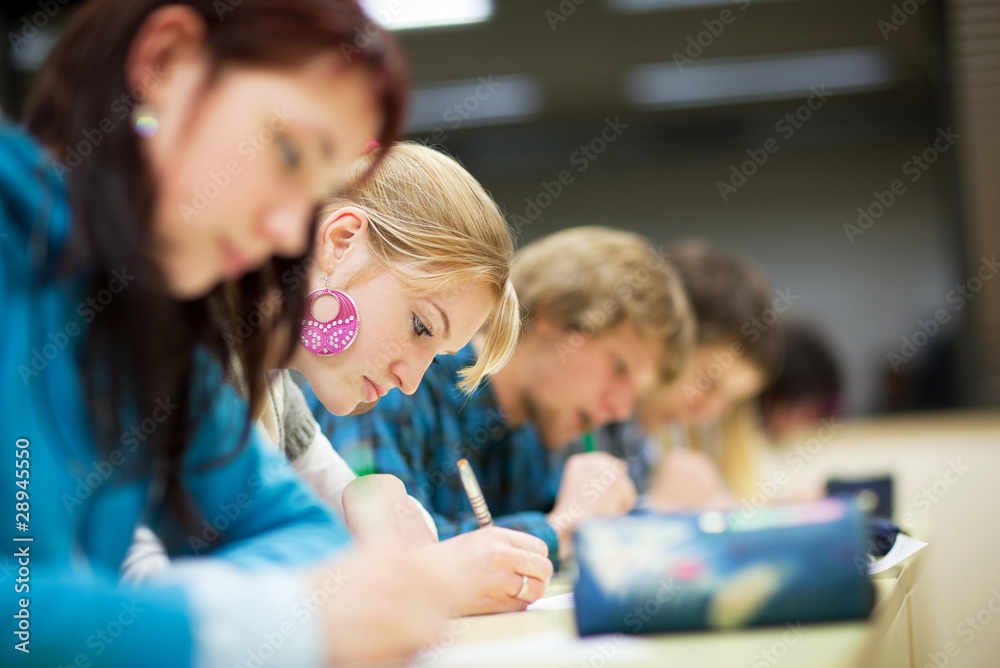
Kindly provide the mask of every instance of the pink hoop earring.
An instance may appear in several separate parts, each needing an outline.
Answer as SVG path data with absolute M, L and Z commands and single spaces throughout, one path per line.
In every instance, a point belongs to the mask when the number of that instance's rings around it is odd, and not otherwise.
M 355 302 L 347 293 L 333 289 L 326 288 L 313 291 L 307 297 L 309 320 L 302 320 L 301 342 L 305 348 L 314 354 L 322 356 L 336 355 L 344 351 L 356 340 L 359 327 L 359 318 Z M 329 321 L 318 321 L 313 311 L 314 304 L 319 298 L 327 295 L 335 297 L 339 307 L 335 316 Z

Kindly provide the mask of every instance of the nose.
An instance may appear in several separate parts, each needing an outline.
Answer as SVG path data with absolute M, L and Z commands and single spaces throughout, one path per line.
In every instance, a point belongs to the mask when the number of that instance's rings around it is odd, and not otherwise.
M 724 408 L 725 401 L 720 395 L 716 387 L 710 387 L 709 389 L 692 395 L 687 398 L 687 412 L 690 417 L 699 421 L 710 421 L 720 416 Z
M 313 204 L 303 199 L 301 201 L 289 202 L 270 209 L 264 216 L 259 227 L 258 231 L 271 247 L 274 255 L 286 257 L 297 257 L 303 254 L 308 247 L 309 235 L 312 228 L 312 218 Z
M 729 411 L 731 407 L 730 401 L 714 393 L 713 395 L 707 398 L 700 407 L 698 417 L 706 421 L 719 419 Z
M 433 355 L 418 356 L 418 353 L 413 353 L 406 359 L 400 359 L 390 364 L 389 370 L 397 380 L 397 385 L 404 394 L 411 395 L 417 390 L 424 374 L 433 360 Z
M 609 416 L 609 421 L 624 421 L 630 418 L 635 411 L 636 395 L 635 388 L 632 382 L 627 380 L 612 384 L 606 396 L 605 407 Z

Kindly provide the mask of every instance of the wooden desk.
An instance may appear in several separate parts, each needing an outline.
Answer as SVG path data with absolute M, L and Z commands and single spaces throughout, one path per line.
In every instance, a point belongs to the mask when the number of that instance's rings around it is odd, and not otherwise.
M 912 656 L 909 617 L 906 605 L 908 580 L 905 568 L 897 567 L 876 576 L 873 580 L 877 597 L 876 607 L 868 621 L 751 629 L 740 631 L 687 633 L 635 636 L 612 635 L 582 640 L 577 638 L 572 610 L 536 611 L 464 618 L 455 622 L 454 644 L 427 657 L 427 664 L 441 668 L 464 666 L 486 668 L 491 666 L 591 668 L 650 668 L 667 666 L 671 668 L 771 668 L 850 668 L 912 666 Z M 571 590 L 572 584 L 563 579 L 555 578 L 545 596 L 561 594 Z M 531 654 L 518 651 L 518 645 L 531 647 L 535 643 L 552 650 Z M 560 639 L 564 643 L 551 646 L 538 639 Z
M 609 660 L 596 645 L 579 643 L 571 611 L 543 611 L 461 619 L 453 636 L 429 657 L 434 668 L 544 667 L 595 668 L 662 666 L 669 668 L 705 667 L 778 668 L 807 666 L 811 668 L 920 668 L 929 664 L 950 645 L 961 650 L 960 656 L 949 655 L 947 668 L 974 668 L 997 665 L 1000 647 L 999 619 L 971 639 L 957 633 L 959 623 L 983 610 L 995 587 L 1000 590 L 1000 534 L 993 529 L 1000 524 L 1000 414 L 996 410 L 846 421 L 836 437 L 811 456 L 805 469 L 796 472 L 783 468 L 795 482 L 817 485 L 830 476 L 848 477 L 891 473 L 895 476 L 897 520 L 913 519 L 906 528 L 931 545 L 905 563 L 875 577 L 878 604 L 867 622 L 807 626 L 794 644 L 785 641 L 783 627 L 734 632 L 696 633 L 638 637 L 647 654 L 635 658 L 620 652 Z M 512 656 L 504 653 L 545 632 L 560 634 L 566 639 L 563 649 L 534 661 L 529 653 Z M 962 463 L 966 471 L 957 482 L 952 482 L 953 463 Z M 570 585 L 557 579 L 548 593 L 564 593 Z

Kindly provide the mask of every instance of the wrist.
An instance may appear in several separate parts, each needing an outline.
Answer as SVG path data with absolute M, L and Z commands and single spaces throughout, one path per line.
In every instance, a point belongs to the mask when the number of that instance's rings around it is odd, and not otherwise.
M 546 516 L 546 521 L 556 534 L 560 552 L 562 552 L 562 546 L 569 541 L 576 524 L 575 518 L 566 512 L 556 508 Z

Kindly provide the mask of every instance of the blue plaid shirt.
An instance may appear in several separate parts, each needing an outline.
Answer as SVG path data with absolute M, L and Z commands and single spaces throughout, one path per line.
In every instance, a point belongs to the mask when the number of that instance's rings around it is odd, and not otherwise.
M 370 411 L 361 415 L 341 417 L 330 414 L 307 386 L 303 392 L 321 428 L 340 455 L 359 473 L 375 472 L 395 475 L 403 481 L 409 494 L 420 501 L 434 517 L 441 540 L 479 527 L 457 473 L 457 460 L 466 458 L 475 472 L 496 525 L 516 529 L 536 536 L 547 542 L 552 560 L 558 556 L 558 538 L 544 516 L 554 505 L 559 478 L 533 424 L 514 429 L 508 428 L 488 382 L 484 382 L 472 395 L 465 395 L 456 387 L 461 369 L 475 362 L 475 351 L 468 345 L 455 356 L 440 357 L 431 365 L 413 397 L 393 389 Z

